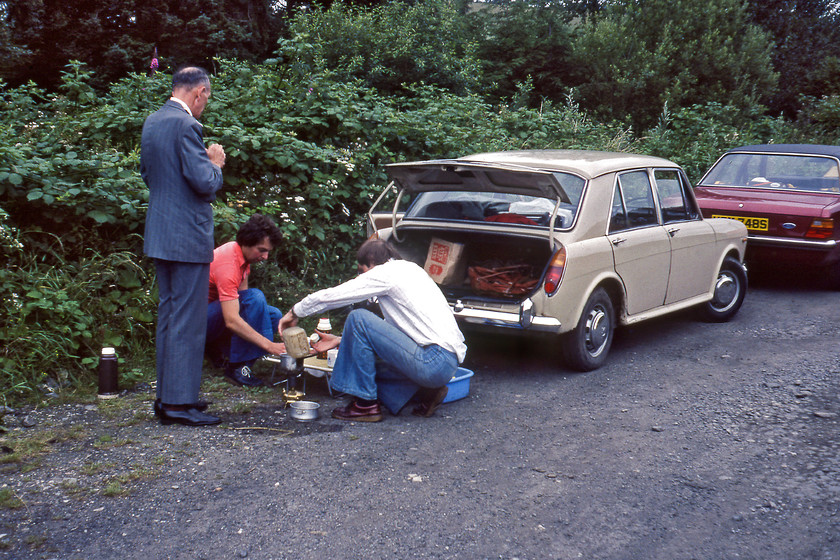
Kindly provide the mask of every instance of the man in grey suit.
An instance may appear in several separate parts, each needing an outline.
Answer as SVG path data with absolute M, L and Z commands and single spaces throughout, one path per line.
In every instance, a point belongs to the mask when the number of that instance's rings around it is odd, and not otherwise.
M 212 203 L 222 185 L 222 168 L 225 162 L 224 150 L 218 143 L 205 148 L 201 124 L 196 120 L 204 110 L 211 93 L 210 77 L 202 68 L 188 67 L 174 73 L 172 96 L 162 107 L 145 120 L 141 140 L 141 175 L 150 192 L 145 228 L 144 251 L 155 263 L 159 292 L 158 320 L 156 338 L 157 395 L 154 410 L 163 424 L 175 423 L 193 426 L 219 424 L 220 418 L 204 413 L 208 404 L 199 400 L 206 324 L 209 268 L 214 248 Z

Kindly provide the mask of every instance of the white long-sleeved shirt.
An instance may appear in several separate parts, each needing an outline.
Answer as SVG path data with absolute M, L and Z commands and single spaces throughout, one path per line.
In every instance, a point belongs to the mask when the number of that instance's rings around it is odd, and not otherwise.
M 375 267 L 342 284 L 310 294 L 292 307 L 296 316 L 303 317 L 377 297 L 385 320 L 405 333 L 420 346 L 436 344 L 456 354 L 459 363 L 464 361 L 467 348 L 447 301 L 437 285 L 420 266 L 406 260 L 391 260 Z

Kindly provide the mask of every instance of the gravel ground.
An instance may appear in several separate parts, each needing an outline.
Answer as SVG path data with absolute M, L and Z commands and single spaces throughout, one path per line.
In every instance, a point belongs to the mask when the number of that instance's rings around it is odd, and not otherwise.
M 133 558 L 212 559 L 384 558 L 619 559 L 840 559 L 840 361 L 837 350 L 840 311 L 837 294 L 794 278 L 752 278 L 754 286 L 736 320 L 723 325 L 700 323 L 688 312 L 619 331 L 607 366 L 583 375 L 561 368 L 552 343 L 470 335 L 467 367 L 475 371 L 469 398 L 444 405 L 434 417 L 388 416 L 378 424 L 348 423 L 329 418 L 329 411 L 344 400 L 330 398 L 321 379 L 309 382 L 308 397 L 323 404 L 322 419 L 305 425 L 289 419 L 276 390 L 244 390 L 209 375 L 203 389 L 225 424 L 201 429 L 158 425 L 151 415 L 152 390 L 143 386 L 113 401 L 67 403 L 36 410 L 20 409 L 3 417 L 8 432 L 0 436 L 0 558 L 91 559 Z

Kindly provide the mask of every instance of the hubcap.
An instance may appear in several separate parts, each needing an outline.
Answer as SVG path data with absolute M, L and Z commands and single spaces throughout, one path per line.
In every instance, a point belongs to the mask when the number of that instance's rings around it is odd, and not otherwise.
M 609 319 L 604 309 L 601 306 L 593 308 L 586 321 L 586 348 L 590 355 L 595 356 L 599 355 L 603 350 L 607 342 L 609 331 Z
M 719 311 L 724 311 L 735 303 L 739 290 L 738 280 L 728 271 L 722 271 L 716 282 L 714 296 L 712 300 L 713 307 Z

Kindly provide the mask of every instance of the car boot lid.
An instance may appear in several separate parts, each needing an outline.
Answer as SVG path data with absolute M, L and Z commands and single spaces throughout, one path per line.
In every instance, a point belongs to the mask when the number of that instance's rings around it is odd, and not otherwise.
M 428 161 L 390 164 L 386 166 L 387 175 L 403 190 L 408 193 L 442 191 L 498 192 L 539 197 L 570 203 L 570 199 L 554 173 L 521 165 L 480 162 L 461 160 L 432 160 Z

